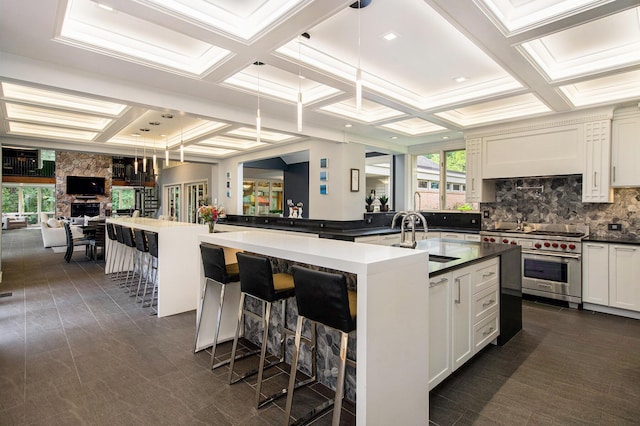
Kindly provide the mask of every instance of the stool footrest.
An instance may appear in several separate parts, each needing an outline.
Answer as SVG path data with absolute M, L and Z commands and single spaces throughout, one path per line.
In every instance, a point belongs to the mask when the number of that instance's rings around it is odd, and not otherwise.
M 228 384 L 234 384 L 248 377 L 250 377 L 258 373 L 259 369 L 257 368 L 244 373 L 243 375 L 236 379 L 229 382 L 231 383 Z M 265 365 L 263 369 L 265 369 L 273 367 L 283 362 L 283 360 L 278 360 Z
M 259 402 L 257 408 L 261 408 L 269 403 L 274 401 L 286 395 L 287 395 L 288 389 L 284 388 L 278 392 L 274 394 Z M 316 383 L 316 377 L 312 377 L 310 378 L 296 383 L 294 389 L 295 390 L 312 383 Z
M 300 418 L 290 425 L 292 426 L 298 426 L 307 424 L 333 407 L 335 403 L 335 399 L 330 399 L 321 404 L 317 406 Z
M 246 353 L 236 356 L 235 359 L 237 361 L 259 353 L 261 351 L 256 349 Z M 211 366 L 211 370 L 215 369 L 222 366 L 227 365 L 231 362 L 231 358 L 225 360 Z

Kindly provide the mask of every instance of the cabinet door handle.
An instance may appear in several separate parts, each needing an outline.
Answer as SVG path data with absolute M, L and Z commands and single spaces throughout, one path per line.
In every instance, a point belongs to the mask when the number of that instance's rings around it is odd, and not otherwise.
M 475 178 L 472 178 L 472 191 L 476 190 L 475 189 Z
M 490 300 L 482 304 L 483 308 L 485 308 L 489 306 L 490 306 L 495 303 L 495 300 L 491 299 Z
M 594 184 L 594 188 L 597 188 L 598 187 L 597 182 L 597 172 L 594 172 L 594 179 L 593 177 L 594 181 L 593 179 Z
M 486 278 L 490 277 L 496 274 L 494 273 L 496 272 L 490 272 L 488 273 L 483 273 L 482 277 L 483 279 Z
M 461 295 L 460 280 L 461 279 L 457 278 L 456 277 L 455 282 L 457 286 L 457 297 L 454 301 L 455 304 L 460 304 Z
M 616 247 L 615 250 L 617 251 L 634 252 L 638 249 L 632 248 L 628 248 Z
M 431 288 L 445 283 L 449 281 L 448 280 L 447 278 L 441 278 L 439 281 L 435 282 L 430 281 L 429 286 Z
M 616 168 L 617 167 L 613 166 L 613 182 L 617 181 L 616 180 Z
M 549 289 L 553 289 L 553 286 L 551 284 L 547 284 L 537 283 L 538 287 L 546 288 Z
M 484 337 L 492 333 L 495 329 L 494 327 L 490 327 L 489 329 L 483 332 L 483 337 Z

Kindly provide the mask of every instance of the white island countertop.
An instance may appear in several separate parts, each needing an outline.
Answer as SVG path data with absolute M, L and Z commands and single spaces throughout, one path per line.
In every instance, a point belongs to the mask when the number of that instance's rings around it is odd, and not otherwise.
M 428 253 L 424 251 L 349 242 L 259 231 L 241 231 L 199 235 L 201 241 L 221 246 L 356 274 L 357 278 L 357 327 L 356 420 L 358 425 L 425 425 L 429 424 L 428 369 L 428 289 Z

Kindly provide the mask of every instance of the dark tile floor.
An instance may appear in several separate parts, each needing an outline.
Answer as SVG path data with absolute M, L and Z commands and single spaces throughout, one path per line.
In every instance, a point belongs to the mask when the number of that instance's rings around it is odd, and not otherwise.
M 195 314 L 191 312 L 166 318 L 152 316 L 103 275 L 103 264 L 85 260 L 82 253 L 75 253 L 71 264 L 64 263 L 63 256 L 42 247 L 39 229 L 4 230 L 2 237 L 2 280 L 0 292 L 13 292 L 13 296 L 0 298 L 0 425 L 143 425 L 154 424 L 269 425 L 282 424 L 284 400 L 260 410 L 253 408 L 255 379 L 230 386 L 226 384 L 228 369 L 208 371 L 208 353 L 192 354 Z M 430 398 L 431 423 L 441 425 L 492 424 L 517 425 L 640 424 L 640 321 L 525 301 L 524 306 L 524 329 L 504 347 L 489 347 L 434 390 Z M 322 387 L 298 393 L 298 409 L 321 399 Z M 284 373 L 271 371 L 267 391 L 286 381 Z M 352 405 L 343 412 L 344 424 L 353 424 Z M 328 415 L 315 424 L 330 424 Z

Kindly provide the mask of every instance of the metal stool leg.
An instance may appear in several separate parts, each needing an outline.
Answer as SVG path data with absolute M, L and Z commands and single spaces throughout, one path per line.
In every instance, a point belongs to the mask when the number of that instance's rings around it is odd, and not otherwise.
M 264 371 L 264 364 L 266 356 L 268 339 L 268 335 L 269 323 L 271 311 L 272 303 L 265 302 L 263 306 L 265 307 L 263 318 L 263 338 L 261 351 L 260 362 L 258 369 L 258 375 L 256 387 L 256 406 L 258 406 L 260 402 L 260 398 L 261 392 L 263 375 Z
M 300 346 L 301 335 L 302 333 L 303 317 L 299 315 L 297 321 L 296 332 L 294 342 L 294 348 L 292 360 L 291 367 L 287 397 L 285 409 L 286 421 L 287 426 L 291 417 L 291 412 L 295 382 L 296 377 Z

